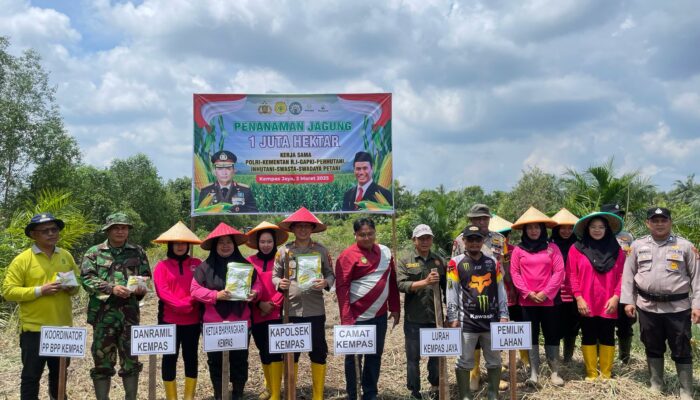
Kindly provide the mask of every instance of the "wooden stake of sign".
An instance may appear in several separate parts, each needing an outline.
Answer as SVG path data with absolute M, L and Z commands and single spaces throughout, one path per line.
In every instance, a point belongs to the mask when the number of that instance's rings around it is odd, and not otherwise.
M 446 358 L 443 356 L 439 358 L 439 400 L 449 400 L 449 390 Z M 441 291 L 439 282 L 438 282 L 433 285 L 433 298 L 435 314 L 435 321 L 438 328 L 444 328 L 444 322 Z M 436 268 L 432 268 L 430 272 L 438 272 Z
M 58 399 L 65 399 L 66 385 L 67 362 L 66 357 L 59 357 L 59 371 L 58 394 Z
M 156 400 L 156 386 L 157 378 L 156 380 L 157 364 L 157 355 L 151 354 L 149 357 L 149 370 L 148 377 L 149 381 L 148 392 L 148 400 Z
M 230 399 L 229 386 L 229 382 L 230 378 L 229 373 L 229 351 L 227 350 L 222 352 L 222 391 L 221 389 L 223 399 Z
M 356 391 L 356 397 L 358 398 L 362 398 L 362 370 L 360 362 L 360 355 L 356 354 L 354 355 L 355 365 L 355 369 L 356 377 L 355 381 Z
M 294 353 L 284 353 L 284 367 L 285 375 L 284 373 L 285 389 L 285 398 L 288 400 L 295 400 L 296 396 L 296 385 L 294 371 Z M 283 323 L 289 323 L 289 288 L 283 291 L 284 296 L 283 307 Z M 290 277 L 289 254 L 288 250 L 285 254 L 284 271 L 284 277 L 289 280 Z
M 516 363 L 516 350 L 509 350 L 509 369 L 510 391 L 510 400 L 516 400 L 517 386 L 517 381 L 516 383 L 517 378 Z

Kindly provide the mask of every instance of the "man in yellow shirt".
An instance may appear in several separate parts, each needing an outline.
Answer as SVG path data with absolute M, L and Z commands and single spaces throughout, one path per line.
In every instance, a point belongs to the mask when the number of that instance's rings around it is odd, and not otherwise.
M 49 394 L 51 399 L 57 399 L 58 392 L 59 358 L 39 357 L 40 331 L 42 326 L 72 326 L 72 304 L 71 297 L 78 292 L 77 278 L 80 273 L 71 254 L 67 251 L 56 246 L 59 239 L 59 233 L 64 227 L 64 222 L 49 213 L 34 215 L 25 229 L 25 234 L 35 242 L 32 246 L 18 255 L 8 266 L 2 289 L 4 300 L 18 302 L 21 333 L 20 338 L 21 357 L 23 365 L 20 390 L 22 400 L 39 398 L 40 381 L 46 363 L 49 370 Z

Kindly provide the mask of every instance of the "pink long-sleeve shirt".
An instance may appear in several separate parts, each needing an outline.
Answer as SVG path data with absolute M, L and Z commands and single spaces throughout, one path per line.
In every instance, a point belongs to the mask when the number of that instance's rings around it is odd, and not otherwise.
M 237 316 L 233 313 L 225 318 L 220 316 L 215 307 L 217 300 L 216 295 L 217 297 L 218 290 L 210 289 L 199 284 L 196 279 L 192 279 L 190 289 L 193 298 L 204 304 L 204 313 L 202 319 L 203 322 L 208 323 L 247 321 L 249 329 L 251 326 L 251 308 L 247 302 L 240 316 Z M 261 291 L 260 279 L 254 279 L 251 289 L 257 293 Z M 220 300 L 223 301 L 230 301 L 228 300 Z
M 605 303 L 614 295 L 620 296 L 621 292 L 621 285 L 625 259 L 625 252 L 621 249 L 616 260 L 615 264 L 611 270 L 604 273 L 600 273 L 595 270 L 587 257 L 574 246 L 572 246 L 569 251 L 566 268 L 573 295 L 577 297 L 581 296 L 587 304 L 590 311 L 589 317 L 599 317 L 613 319 L 618 319 L 617 306 L 612 314 L 605 313 Z
M 275 286 L 272 281 L 274 266 L 274 259 L 268 260 L 266 265 L 264 260 L 260 259 L 257 255 L 248 256 L 248 261 L 253 264 L 256 270 L 260 284 L 260 291 L 255 302 L 271 301 L 276 306 L 270 313 L 264 316 L 261 314 L 261 310 L 257 307 L 257 303 L 253 308 L 253 323 L 255 324 L 271 320 L 279 320 L 281 313 L 281 309 L 284 299 L 284 295 L 275 289 Z
M 565 276 L 565 270 L 562 256 L 560 251 L 556 245 L 550 243 L 546 249 L 536 253 L 530 253 L 517 246 L 512 252 L 510 265 L 513 282 L 519 293 L 519 304 L 522 306 L 553 306 L 553 300 L 560 289 Z M 543 291 L 547 298 L 541 303 L 537 303 L 528 298 L 529 293 Z
M 156 291 L 158 296 L 163 303 L 163 321 L 167 323 L 181 325 L 190 325 L 200 323 L 200 309 L 199 303 L 190 295 L 190 286 L 193 276 L 194 269 L 202 262 L 199 259 L 190 257 L 183 261 L 181 269 L 177 260 L 169 258 L 161 261 L 156 265 L 153 271 L 153 279 Z

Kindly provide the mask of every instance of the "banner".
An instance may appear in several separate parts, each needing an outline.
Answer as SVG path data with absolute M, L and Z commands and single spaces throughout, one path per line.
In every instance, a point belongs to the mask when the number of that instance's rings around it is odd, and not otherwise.
M 391 94 L 263 95 L 226 94 L 194 94 L 194 138 L 192 215 L 253 214 L 289 214 L 303 206 L 316 213 L 350 213 L 354 212 L 393 213 L 393 188 L 391 122 Z

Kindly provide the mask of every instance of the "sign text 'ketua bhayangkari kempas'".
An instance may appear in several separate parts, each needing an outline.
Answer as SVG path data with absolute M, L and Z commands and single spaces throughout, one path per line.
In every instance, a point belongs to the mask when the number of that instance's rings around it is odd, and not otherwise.
M 49 326 L 42 326 L 40 334 L 40 348 L 39 355 L 51 357 L 84 357 L 85 353 L 87 334 L 86 328 L 61 327 Z
M 376 332 L 376 325 L 343 325 L 341 326 L 334 326 L 334 354 L 339 355 L 362 354 L 376 354 L 377 349 Z
M 311 323 L 299 323 L 297 324 L 281 324 L 269 325 L 269 353 L 275 353 L 312 352 L 311 331 Z
M 205 352 L 248 349 L 248 330 L 247 321 L 239 321 L 237 322 L 207 323 L 203 323 L 203 347 Z
M 176 326 L 172 324 L 168 325 L 135 325 L 131 327 L 131 355 L 137 355 L 176 354 Z

